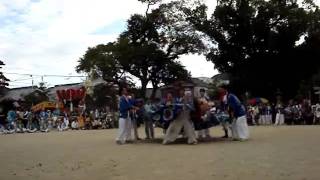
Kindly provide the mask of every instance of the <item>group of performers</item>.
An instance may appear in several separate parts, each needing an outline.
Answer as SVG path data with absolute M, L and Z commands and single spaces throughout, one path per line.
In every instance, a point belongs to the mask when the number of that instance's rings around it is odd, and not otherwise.
M 249 133 L 246 116 L 246 112 L 244 107 L 238 98 L 233 94 L 228 92 L 228 87 L 223 85 L 219 87 L 220 100 L 219 106 L 212 101 L 206 96 L 205 89 L 200 89 L 200 97 L 197 98 L 193 96 L 192 89 L 181 87 L 173 91 L 167 93 L 163 100 L 143 103 L 143 102 L 138 103 L 130 95 L 129 97 L 128 89 L 124 87 L 120 88 L 121 95 L 119 105 L 120 112 L 119 117 L 119 134 L 116 140 L 117 144 L 123 144 L 132 141 L 131 134 L 131 130 L 134 128 L 135 140 L 139 140 L 137 129 L 136 114 L 140 114 L 144 120 L 147 139 L 154 138 L 153 124 L 164 129 L 164 133 L 163 144 L 168 144 L 173 142 L 180 136 L 187 138 L 188 144 L 197 144 L 199 139 L 206 138 L 211 138 L 209 128 L 221 124 L 225 133 L 224 138 L 229 137 L 228 130 L 229 128 L 231 130 L 233 140 L 246 141 L 249 137 Z

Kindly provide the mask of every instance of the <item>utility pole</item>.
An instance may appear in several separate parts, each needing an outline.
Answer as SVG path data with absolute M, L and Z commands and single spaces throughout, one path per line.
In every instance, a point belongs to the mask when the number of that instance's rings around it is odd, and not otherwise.
M 34 85 L 33 75 L 30 75 L 30 76 L 32 80 L 32 84 L 31 89 L 32 87 L 32 94 L 34 89 L 33 87 Z M 32 104 L 31 103 L 31 108 L 33 105 L 33 100 L 31 100 Z

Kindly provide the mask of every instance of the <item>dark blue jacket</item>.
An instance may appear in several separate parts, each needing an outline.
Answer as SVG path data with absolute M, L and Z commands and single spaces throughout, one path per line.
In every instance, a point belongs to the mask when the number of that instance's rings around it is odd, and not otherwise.
M 132 105 L 129 99 L 127 102 L 127 99 L 123 96 L 120 97 L 119 108 L 120 113 L 119 117 L 122 118 L 127 118 L 128 116 L 129 111 L 132 107 Z
M 244 107 L 238 98 L 233 94 L 228 94 L 227 99 L 227 103 L 230 108 L 231 108 L 234 113 L 234 115 L 236 118 L 246 115 L 246 112 Z

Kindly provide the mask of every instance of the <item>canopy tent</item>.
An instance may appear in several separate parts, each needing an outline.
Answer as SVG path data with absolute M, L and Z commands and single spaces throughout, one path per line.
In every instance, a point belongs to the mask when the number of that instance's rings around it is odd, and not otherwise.
M 57 109 L 55 108 L 61 109 L 63 108 L 63 104 L 62 103 L 58 103 L 46 101 L 40 103 L 36 105 L 35 105 L 30 109 L 35 112 L 37 111 L 41 111 L 43 109 L 52 109 L 50 110 Z

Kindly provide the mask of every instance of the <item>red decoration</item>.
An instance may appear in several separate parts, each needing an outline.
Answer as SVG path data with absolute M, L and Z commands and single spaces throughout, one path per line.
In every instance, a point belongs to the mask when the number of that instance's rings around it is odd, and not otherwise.
M 79 91 L 79 96 L 82 100 L 85 96 L 85 89 L 83 88 L 82 87 Z
M 62 99 L 61 94 L 59 90 L 57 90 L 56 93 L 59 101 L 63 100 Z
M 67 101 L 70 100 L 71 94 L 71 89 L 67 89 L 65 93 L 65 98 Z
M 79 88 L 78 90 L 77 88 L 76 93 L 76 99 L 81 100 L 81 94 L 79 93 L 81 93 Z
M 62 98 L 64 101 L 67 97 L 66 94 L 66 90 L 61 90 Z
M 85 89 L 83 87 L 79 89 L 72 89 L 62 90 L 58 90 L 56 91 L 58 98 L 59 101 L 64 101 L 62 100 L 70 101 L 71 98 L 71 101 L 79 101 L 83 100 L 83 99 L 85 96 Z
M 76 90 L 75 89 L 71 89 L 71 99 L 73 100 L 77 100 L 76 94 Z

